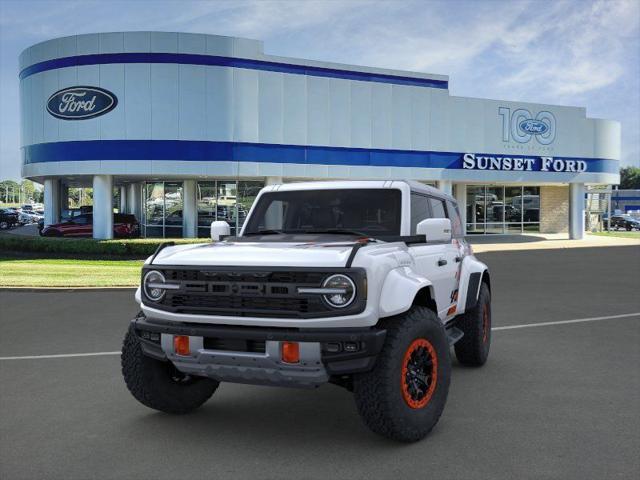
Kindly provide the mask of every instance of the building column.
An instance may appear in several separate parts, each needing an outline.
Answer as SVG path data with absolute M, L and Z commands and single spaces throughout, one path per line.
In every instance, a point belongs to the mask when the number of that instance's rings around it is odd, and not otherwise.
M 63 210 L 67 210 L 69 207 L 69 189 L 68 185 L 64 184 L 61 183 L 60 188 L 60 207 L 61 211 Z
M 467 208 L 466 204 L 467 200 L 467 185 L 463 183 L 457 183 L 455 186 L 455 197 L 457 202 L 461 220 L 463 233 L 466 235 L 466 218 Z
M 93 178 L 93 238 L 100 239 L 109 239 L 113 238 L 113 177 L 110 175 L 95 175 Z
M 141 216 L 142 208 L 142 191 L 143 183 L 133 183 L 128 185 L 127 202 L 127 213 L 133 214 L 140 223 L 142 220 Z
M 46 178 L 44 181 L 44 222 L 45 226 L 53 224 L 59 223 L 60 219 L 60 180 L 57 178 Z
M 437 182 L 438 189 L 449 195 L 452 195 L 452 181 L 446 180 L 441 180 Z
M 585 191 L 584 184 L 580 183 L 571 183 L 569 186 L 569 235 L 570 239 L 584 239 L 585 221 Z
M 119 205 L 119 213 L 130 213 L 127 209 L 128 204 L 127 199 L 128 189 L 126 185 L 123 185 L 119 187 L 120 200 Z
M 197 197 L 196 193 L 197 185 L 195 180 L 184 180 L 183 185 L 183 238 L 197 238 Z

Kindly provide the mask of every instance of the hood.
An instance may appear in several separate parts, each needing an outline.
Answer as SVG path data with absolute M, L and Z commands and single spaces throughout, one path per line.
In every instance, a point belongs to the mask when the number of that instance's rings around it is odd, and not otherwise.
M 314 267 L 344 267 L 352 250 L 354 243 L 334 243 L 266 242 L 224 242 L 167 247 L 160 252 L 152 264 L 157 265 L 248 266 L 262 267 L 269 266 Z

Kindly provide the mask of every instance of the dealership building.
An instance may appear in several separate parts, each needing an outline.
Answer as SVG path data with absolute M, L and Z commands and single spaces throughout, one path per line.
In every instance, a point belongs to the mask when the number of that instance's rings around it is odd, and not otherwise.
M 206 237 L 211 220 L 224 220 L 239 229 L 256 194 L 263 185 L 319 179 L 410 179 L 432 184 L 457 197 L 467 234 L 568 233 L 572 239 L 584 236 L 585 186 L 619 184 L 620 124 L 616 121 L 587 118 L 585 108 L 450 96 L 447 76 L 265 55 L 261 41 L 212 35 L 157 32 L 125 32 L 80 35 L 50 40 L 25 49 L 20 58 L 22 175 L 45 185 L 45 223 L 56 223 L 67 206 L 69 187 L 93 187 L 93 233 L 96 238 L 111 238 L 113 229 L 113 209 L 137 215 L 145 237 Z

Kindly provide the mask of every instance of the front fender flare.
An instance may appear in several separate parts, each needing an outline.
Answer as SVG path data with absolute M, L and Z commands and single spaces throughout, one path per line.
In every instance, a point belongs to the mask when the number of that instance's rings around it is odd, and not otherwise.
M 476 305 L 477 300 L 483 275 L 488 274 L 488 267 L 473 256 L 468 256 L 464 258 L 461 268 L 458 295 L 458 300 L 457 313 L 460 314 L 472 308 Z
M 424 288 L 428 288 L 433 299 L 434 297 L 433 284 L 427 279 L 417 274 L 408 267 L 399 267 L 390 271 L 385 278 L 380 294 L 379 307 L 379 312 L 380 318 L 391 316 L 404 312 L 410 309 L 418 292 Z

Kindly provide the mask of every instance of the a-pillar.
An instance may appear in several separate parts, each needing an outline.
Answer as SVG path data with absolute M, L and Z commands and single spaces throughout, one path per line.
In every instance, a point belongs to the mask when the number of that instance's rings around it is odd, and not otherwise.
M 110 175 L 95 175 L 93 178 L 93 238 L 100 239 L 109 239 L 113 238 L 113 177 Z
M 57 178 L 45 178 L 44 183 L 44 224 L 49 225 L 59 223 L 60 219 L 60 180 Z
M 585 191 L 584 184 L 580 183 L 570 183 L 569 208 L 569 235 L 570 239 L 584 239 L 585 223 Z
M 454 193 L 459 210 L 463 233 L 466 235 L 466 215 L 467 209 L 466 205 L 467 199 L 467 185 L 462 183 L 456 183 Z
M 197 238 L 197 212 L 196 189 L 197 185 L 195 180 L 184 180 L 183 185 L 183 238 Z
M 133 183 L 128 185 L 127 202 L 127 213 L 133 214 L 140 223 L 142 221 L 141 217 L 142 205 L 142 191 L 143 183 Z
M 441 180 L 437 182 L 438 189 L 449 195 L 452 195 L 452 182 L 448 180 Z

